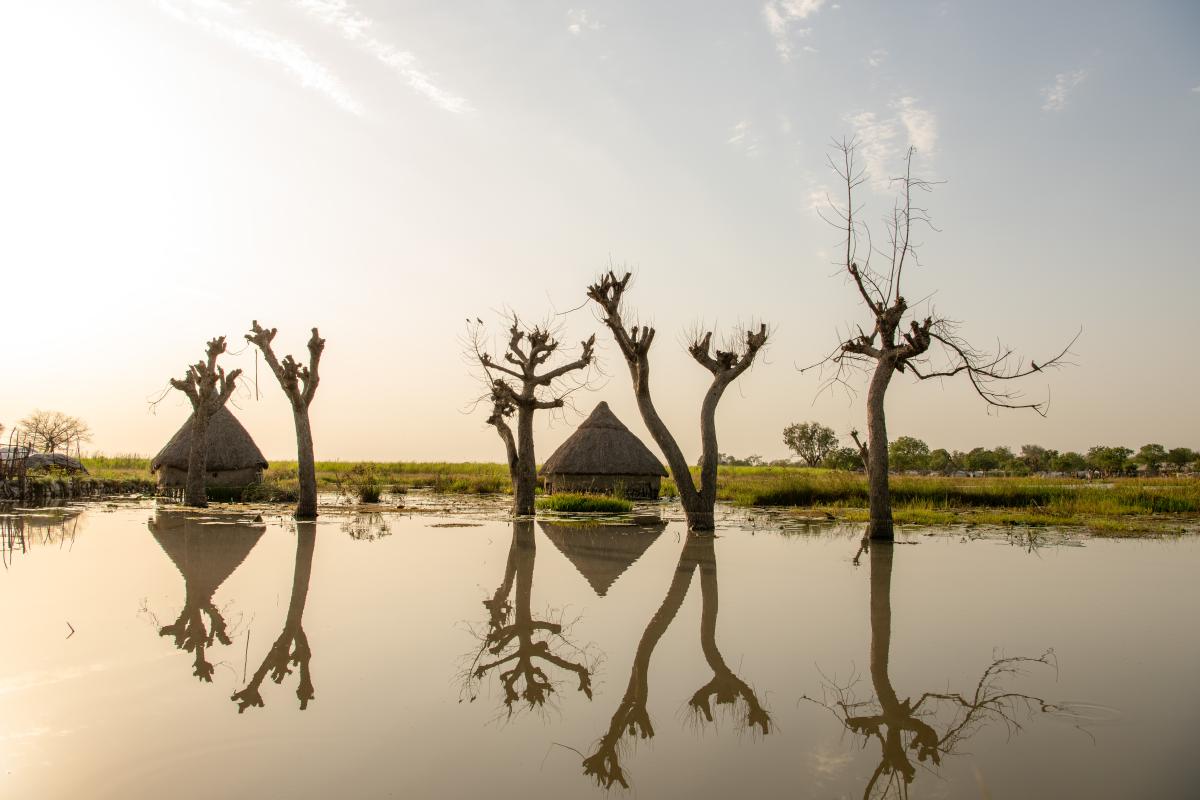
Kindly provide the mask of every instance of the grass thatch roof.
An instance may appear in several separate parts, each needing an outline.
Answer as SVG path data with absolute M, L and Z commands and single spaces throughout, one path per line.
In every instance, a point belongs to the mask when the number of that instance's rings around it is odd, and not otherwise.
M 268 463 L 248 432 L 226 407 L 222 407 L 211 417 L 207 430 L 207 451 L 206 470 L 211 472 L 255 468 L 266 468 Z M 190 445 L 192 416 L 187 420 L 166 445 L 151 461 L 151 470 L 155 471 L 165 466 L 186 470 Z
M 606 403 L 602 401 L 576 431 L 547 460 L 542 468 L 542 474 L 667 476 L 667 471 L 649 449 L 616 418 Z

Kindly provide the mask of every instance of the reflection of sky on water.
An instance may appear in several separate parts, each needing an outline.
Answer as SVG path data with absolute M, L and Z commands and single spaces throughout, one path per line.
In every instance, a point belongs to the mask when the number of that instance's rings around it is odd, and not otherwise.
M 0 673 L 0 740 L 5 743 L 3 794 L 58 797 L 87 790 L 98 797 L 255 795 L 410 794 L 417 796 L 558 797 L 604 795 L 580 766 L 612 733 L 621 772 L 640 796 L 729 797 L 755 789 L 756 796 L 860 796 L 880 765 L 881 748 L 845 726 L 845 718 L 869 718 L 878 705 L 836 715 L 803 698 L 856 678 L 855 702 L 875 702 L 871 648 L 881 617 L 872 614 L 869 558 L 854 566 L 855 530 L 814 524 L 782 530 L 763 518 L 725 526 L 713 542 L 691 543 L 679 524 L 589 532 L 572 541 L 569 526 L 527 525 L 515 540 L 513 524 L 487 515 L 385 514 L 379 519 L 330 514 L 307 533 L 270 515 L 231 526 L 209 514 L 180 529 L 188 547 L 160 545 L 149 527 L 156 511 L 137 506 L 82 514 L 73 546 L 33 546 L 0 577 L 0 605 L 9 610 Z M 922 761 L 906 791 L 913 797 L 978 793 L 982 784 L 995 796 L 1179 796 L 1192 762 L 1183 749 L 1200 718 L 1200 691 L 1191 679 L 1200 643 L 1186 635 L 1200 607 L 1193 575 L 1200 542 L 1189 538 L 1134 542 L 1045 536 L 1035 543 L 999 534 L 974 539 L 961 533 L 906 535 L 892 562 L 885 689 L 912 705 L 928 692 L 969 694 L 996 657 L 1035 657 L 1052 647 L 1058 665 L 1004 677 L 1002 688 L 1051 702 L 1050 710 L 1019 714 L 1019 733 L 994 720 L 974 727 L 968 743 L 945 754 L 931 776 Z M 588 669 L 590 697 L 572 671 L 533 657 L 554 687 L 544 713 L 507 715 L 498 669 L 476 677 L 473 691 L 462 694 L 462 657 L 482 643 L 470 634 L 490 619 L 481 599 L 505 604 L 502 624 L 571 622 L 561 661 Z M 195 655 L 159 633 L 187 606 L 190 574 L 193 601 L 209 601 L 226 620 L 229 643 L 205 645 L 212 683 L 195 677 Z M 617 719 L 628 696 L 654 735 L 642 740 Z M 769 715 L 769 734 L 747 726 L 751 695 Z M 264 701 L 240 715 L 230 696 L 249 690 Z M 204 786 L 178 784 L 179 771 L 206 768 Z M 710 723 L 694 702 L 704 686 L 712 686 Z M 531 655 L 549 638 L 544 630 L 523 644 Z M 926 720 L 944 737 L 949 712 Z

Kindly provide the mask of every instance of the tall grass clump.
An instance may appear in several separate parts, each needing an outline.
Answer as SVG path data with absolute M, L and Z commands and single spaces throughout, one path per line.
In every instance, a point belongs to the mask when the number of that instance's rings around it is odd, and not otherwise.
M 536 507 L 540 510 L 570 513 L 622 513 L 631 511 L 633 506 L 631 502 L 625 499 L 603 495 L 579 494 L 556 494 L 539 498 L 536 502 Z

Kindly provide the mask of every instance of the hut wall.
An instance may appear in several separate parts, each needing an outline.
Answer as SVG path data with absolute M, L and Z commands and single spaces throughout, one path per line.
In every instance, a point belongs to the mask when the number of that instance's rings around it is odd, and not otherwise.
M 552 474 L 545 476 L 545 488 L 548 493 L 583 493 L 606 494 L 632 499 L 658 499 L 661 480 L 659 476 L 632 475 L 594 475 Z
M 226 470 L 210 471 L 206 473 L 206 486 L 217 488 L 240 488 L 262 481 L 262 470 L 257 467 L 250 467 L 236 470 Z M 162 488 L 182 488 L 186 486 L 187 470 L 166 466 L 158 469 L 158 485 Z

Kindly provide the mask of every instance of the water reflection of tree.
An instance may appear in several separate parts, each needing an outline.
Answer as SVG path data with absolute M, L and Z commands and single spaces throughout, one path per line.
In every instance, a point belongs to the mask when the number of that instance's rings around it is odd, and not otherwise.
M 225 618 L 213 601 L 214 594 L 220 586 L 245 559 L 265 530 L 265 525 L 240 522 L 213 524 L 211 520 L 184 513 L 160 511 L 147 523 L 151 533 L 182 574 L 185 582 L 185 598 L 183 608 L 174 623 L 160 627 L 159 635 L 172 637 L 177 648 L 194 654 L 193 675 L 205 682 L 211 682 L 215 667 L 206 657 L 206 651 L 216 642 L 226 646 L 231 643 Z
M 625 733 L 645 740 L 654 736 L 654 729 L 647 710 L 650 659 L 654 650 L 680 609 L 697 570 L 700 574 L 701 600 L 700 642 L 702 651 L 714 677 L 694 693 L 689 701 L 690 708 L 709 723 L 714 720 L 713 703 L 739 710 L 741 726 L 767 734 L 770 730 L 770 716 L 751 687 L 729 668 L 718 648 L 715 635 L 718 611 L 718 582 L 713 536 L 689 533 L 664 600 L 649 622 L 637 646 L 626 691 L 593 753 L 582 761 L 585 775 L 593 776 L 599 785 L 610 788 L 616 783 L 628 789 L 627 777 L 620 764 L 622 739 Z
M 47 545 L 72 545 L 80 526 L 82 509 L 74 507 L 46 507 L 35 513 L 8 513 L 5 507 L 0 509 L 0 559 L 7 568 L 16 553 L 25 554 L 32 544 Z
M 481 645 L 471 660 L 465 676 L 466 691 L 472 701 L 478 694 L 478 682 L 495 669 L 504 695 L 503 702 L 509 716 L 520 700 L 530 709 L 542 707 L 555 689 L 554 681 L 543 667 L 550 666 L 574 675 L 578 682 L 578 689 L 590 699 L 592 695 L 591 680 L 593 668 L 589 654 L 569 641 L 567 628 L 561 620 L 536 620 L 531 609 L 532 588 L 536 551 L 533 521 L 519 520 L 513 522 L 513 534 L 502 582 L 491 598 L 482 602 L 489 615 L 486 627 L 480 630 Z M 563 655 L 564 650 L 573 653 L 574 660 Z
M 891 609 L 890 595 L 894 545 L 890 542 L 863 542 L 870 562 L 870 674 L 875 696 L 867 701 L 855 701 L 851 686 L 827 686 L 827 699 L 817 702 L 830 710 L 848 730 L 869 740 L 877 740 L 881 750 L 880 760 L 865 788 L 863 798 L 906 797 L 919 765 L 939 767 L 944 756 L 951 755 L 964 741 L 988 723 L 1003 724 L 1011 734 L 1021 729 L 1018 715 L 1058 712 L 1060 708 L 1038 697 L 1004 690 L 1005 679 L 1021 675 L 1032 665 L 1056 666 L 1052 650 L 1037 657 L 1012 657 L 995 659 L 983 672 L 971 693 L 945 692 L 924 692 L 914 701 L 911 697 L 901 700 L 890 679 Z
M 297 547 L 291 595 L 283 628 L 245 688 L 233 694 L 230 699 L 238 704 L 238 712 L 242 713 L 247 707 L 262 707 L 266 704 L 259 689 L 268 674 L 274 683 L 279 684 L 298 667 L 299 681 L 296 692 L 301 710 L 305 710 L 315 694 L 310 672 L 311 650 L 303 625 L 303 618 L 311 574 L 317 526 L 314 522 L 297 522 Z

